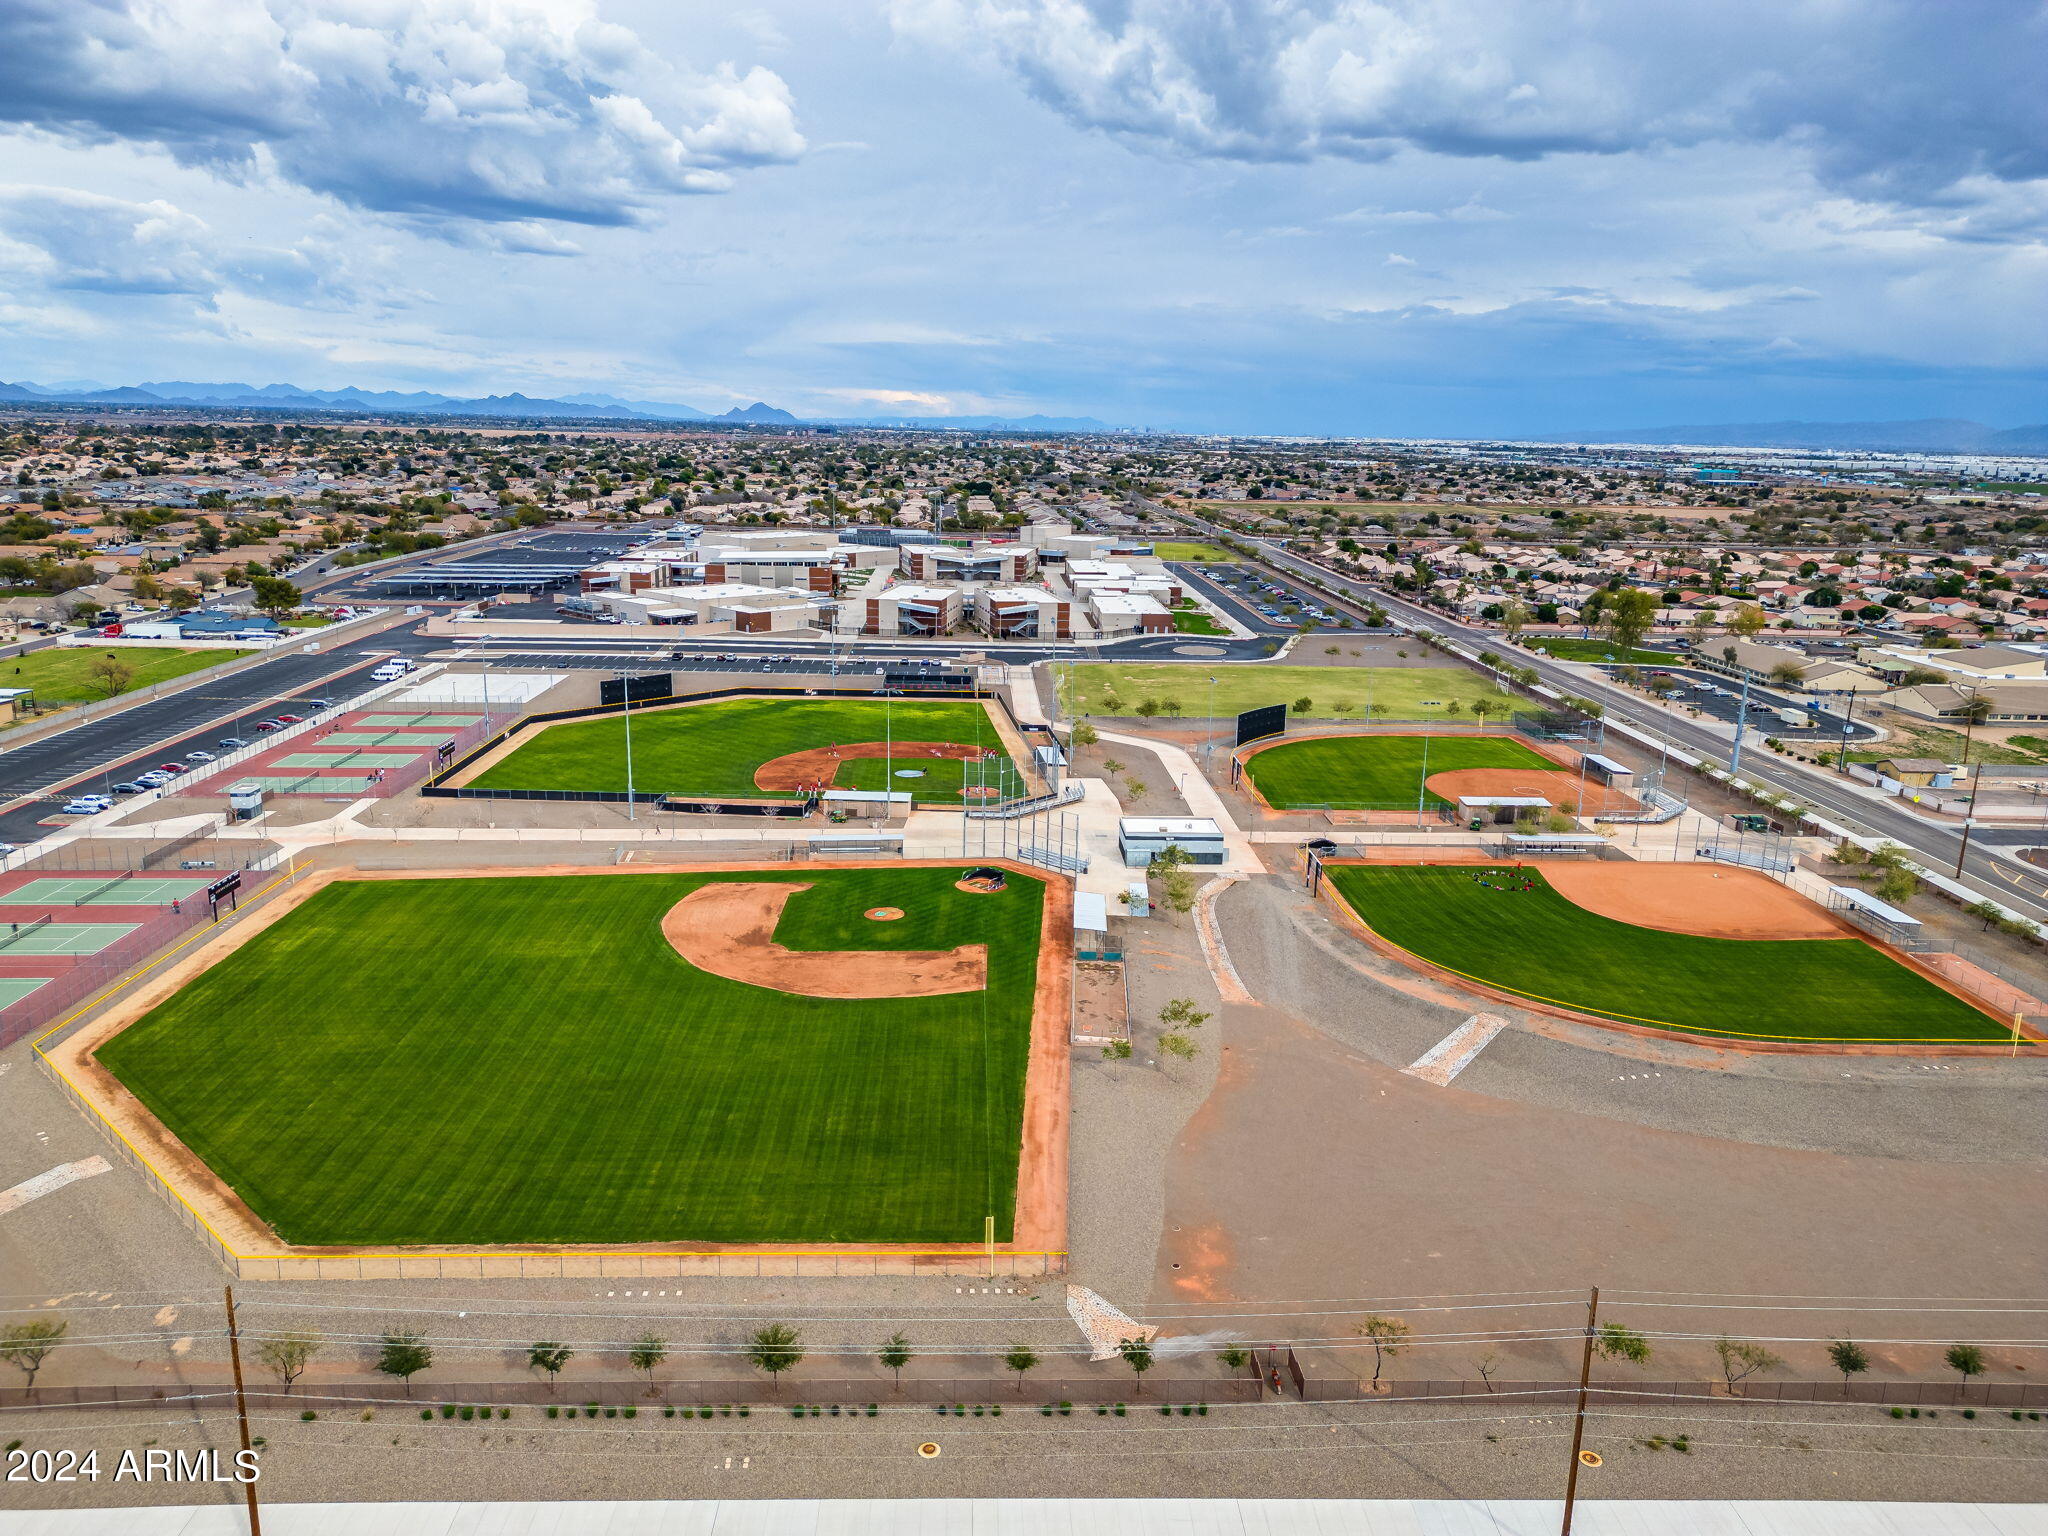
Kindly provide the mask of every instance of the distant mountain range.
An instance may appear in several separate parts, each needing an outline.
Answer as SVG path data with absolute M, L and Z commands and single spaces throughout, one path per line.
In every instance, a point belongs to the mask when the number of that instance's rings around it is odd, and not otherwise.
M 1605 430 L 1546 437 L 1540 441 L 1618 443 L 1670 446 L 1757 447 L 1855 451 L 1984 454 L 2048 454 L 2048 424 L 2000 430 L 1964 419 L 1930 418 L 1899 421 L 1857 422 L 1816 422 L 1796 421 Z
M 308 389 L 292 385 L 160 381 L 131 386 L 103 387 L 87 382 L 47 386 L 25 381 L 0 384 L 0 402 L 122 405 L 136 407 L 189 407 L 299 411 L 365 411 L 390 414 L 463 415 L 541 419 L 691 421 L 778 425 L 900 426 L 933 429 L 1107 432 L 1115 429 L 1095 419 L 1036 415 L 1019 418 L 988 416 L 939 417 L 803 418 L 761 401 L 714 414 L 684 404 L 631 399 L 594 391 L 541 399 L 518 393 L 469 398 L 427 392 L 367 391 L 352 386 L 333 390 Z

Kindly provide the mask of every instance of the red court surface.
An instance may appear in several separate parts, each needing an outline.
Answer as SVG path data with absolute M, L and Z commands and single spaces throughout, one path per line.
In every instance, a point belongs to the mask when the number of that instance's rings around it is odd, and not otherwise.
M 297 795 L 347 800 L 388 797 L 417 783 L 435 768 L 445 746 L 456 756 L 481 736 L 485 715 L 464 706 L 393 705 L 388 703 L 344 712 L 311 731 L 263 748 L 247 761 L 178 787 L 182 794 L 225 795 L 232 784 L 258 783 L 268 795 Z

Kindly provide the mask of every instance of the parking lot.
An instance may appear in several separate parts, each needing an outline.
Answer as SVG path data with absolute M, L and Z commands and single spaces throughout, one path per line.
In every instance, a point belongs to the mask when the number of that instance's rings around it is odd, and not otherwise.
M 1337 609 L 1319 595 L 1272 574 L 1241 564 L 1174 562 L 1171 569 L 1256 634 L 1294 634 L 1305 620 L 1325 629 L 1362 629 L 1356 618 Z
M 1772 691 L 1752 683 L 1749 692 L 1748 726 L 1766 735 L 1801 741 L 1840 741 L 1845 719 L 1843 701 L 1820 702 Z M 1738 681 L 1699 669 L 1662 667 L 1652 674 L 1677 678 L 1683 686 L 1669 695 L 1670 700 L 1732 725 L 1741 713 L 1741 688 Z M 1874 739 L 1877 730 L 1860 720 L 1849 723 L 1850 741 Z M 1809 723 L 1799 727 L 1786 718 L 1787 713 L 1803 716 Z

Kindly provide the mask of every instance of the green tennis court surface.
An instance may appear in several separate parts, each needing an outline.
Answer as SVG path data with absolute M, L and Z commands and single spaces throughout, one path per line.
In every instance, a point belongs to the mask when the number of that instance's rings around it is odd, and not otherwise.
M 53 978 L 43 977 L 0 978 L 0 1009 L 21 1001 L 42 987 Z
M 439 746 L 447 738 L 445 732 L 425 733 L 392 730 L 373 732 L 337 731 L 320 738 L 320 744 L 348 747 L 370 747 L 388 744 L 403 746 L 416 745 L 424 750 Z
M 457 728 L 470 725 L 481 719 L 482 715 L 404 715 L 380 714 L 366 717 L 350 723 L 364 727 L 405 728 Z
M 414 761 L 422 753 L 379 753 L 359 752 L 306 752 L 289 755 L 279 759 L 271 766 L 290 769 L 347 768 L 368 769 L 401 767 Z
M 0 953 L 11 955 L 78 955 L 99 953 L 135 929 L 135 924 L 64 924 L 50 923 L 33 927 L 14 925 L 0 930 Z
M 284 776 L 253 776 L 235 781 L 255 783 L 269 793 L 288 794 L 292 793 L 313 794 L 360 794 L 368 782 L 366 775 L 361 774 L 344 777 L 327 776 L 315 774 Z
M 0 905 L 161 905 L 205 890 L 207 879 L 189 877 L 85 875 L 73 877 L 41 877 L 14 890 L 0 894 Z

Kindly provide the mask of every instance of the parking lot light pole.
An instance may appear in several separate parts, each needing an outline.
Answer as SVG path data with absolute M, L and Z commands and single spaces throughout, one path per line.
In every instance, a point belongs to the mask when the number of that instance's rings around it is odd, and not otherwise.
M 630 724 L 630 680 L 628 674 L 621 671 L 618 675 L 621 683 L 628 813 L 629 821 L 637 821 Z

